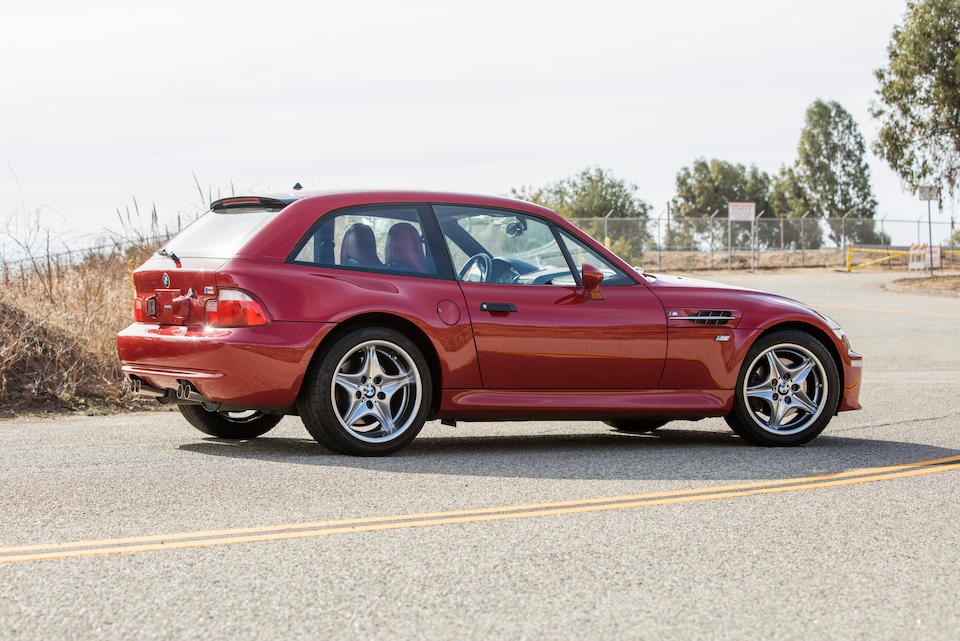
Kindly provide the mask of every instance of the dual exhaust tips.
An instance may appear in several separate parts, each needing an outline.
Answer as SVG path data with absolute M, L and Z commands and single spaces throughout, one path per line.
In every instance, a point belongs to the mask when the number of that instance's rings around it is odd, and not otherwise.
M 137 377 L 130 376 L 130 389 L 133 394 L 159 399 L 157 400 L 163 404 L 171 403 L 178 404 L 196 404 L 211 403 L 208 399 L 195 390 L 189 382 L 180 382 L 176 390 L 162 389 L 151 387 L 143 384 L 142 380 Z

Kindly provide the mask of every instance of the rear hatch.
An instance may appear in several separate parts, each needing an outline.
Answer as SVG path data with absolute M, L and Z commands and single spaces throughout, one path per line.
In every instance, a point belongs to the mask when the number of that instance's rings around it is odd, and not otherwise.
M 235 197 L 218 200 L 211 205 L 211 210 L 200 217 L 167 243 L 149 260 L 134 272 L 135 299 L 134 304 L 136 321 L 172 325 L 207 325 L 217 310 L 218 291 L 216 273 L 221 266 L 236 255 L 245 244 L 285 206 L 294 200 L 259 197 Z M 237 297 L 237 292 L 231 291 L 230 296 Z

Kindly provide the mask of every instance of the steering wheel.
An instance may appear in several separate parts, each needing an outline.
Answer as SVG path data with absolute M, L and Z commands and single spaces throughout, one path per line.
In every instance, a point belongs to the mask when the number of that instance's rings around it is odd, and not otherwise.
M 479 253 L 470 257 L 464 264 L 459 271 L 458 276 L 458 280 L 463 281 L 474 265 L 478 267 L 480 274 L 480 282 L 488 282 L 488 278 L 492 275 L 493 267 L 493 260 L 491 256 L 485 253 Z

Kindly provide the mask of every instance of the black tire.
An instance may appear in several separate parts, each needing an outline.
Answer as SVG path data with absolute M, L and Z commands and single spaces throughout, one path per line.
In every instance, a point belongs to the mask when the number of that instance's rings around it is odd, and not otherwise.
M 603 421 L 608 425 L 621 432 L 635 434 L 639 434 L 653 431 L 665 425 L 668 421 L 667 419 L 647 418 L 639 418 L 635 419 L 620 419 Z
M 262 435 L 277 425 L 283 419 L 282 415 L 267 414 L 259 411 L 235 412 L 208 411 L 200 405 L 180 405 L 179 409 L 181 413 L 191 425 L 202 432 L 215 437 L 227 439 L 251 439 Z
M 415 343 L 399 332 L 388 328 L 364 327 L 352 331 L 338 338 L 326 348 L 312 366 L 299 399 L 299 409 L 304 425 L 317 442 L 335 452 L 360 456 L 385 456 L 397 451 L 411 442 L 423 427 L 432 403 L 432 375 L 427 361 Z
M 761 337 L 748 352 L 738 377 L 733 409 L 724 419 L 734 432 L 750 443 L 763 446 L 794 446 L 808 442 L 821 433 L 836 412 L 840 397 L 840 381 L 836 362 L 825 346 L 810 334 L 797 330 L 783 330 Z

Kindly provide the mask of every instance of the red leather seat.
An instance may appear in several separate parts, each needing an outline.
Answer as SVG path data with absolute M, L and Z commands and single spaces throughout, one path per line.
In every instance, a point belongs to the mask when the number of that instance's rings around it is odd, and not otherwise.
M 340 264 L 355 266 L 378 266 L 382 265 L 377 253 L 376 240 L 373 230 L 368 225 L 361 223 L 354 223 L 348 227 L 343 236 L 340 254 Z
M 420 234 L 414 226 L 408 223 L 397 223 L 391 227 L 388 233 L 385 249 L 385 262 L 389 268 L 422 273 L 426 272 L 426 259 Z

